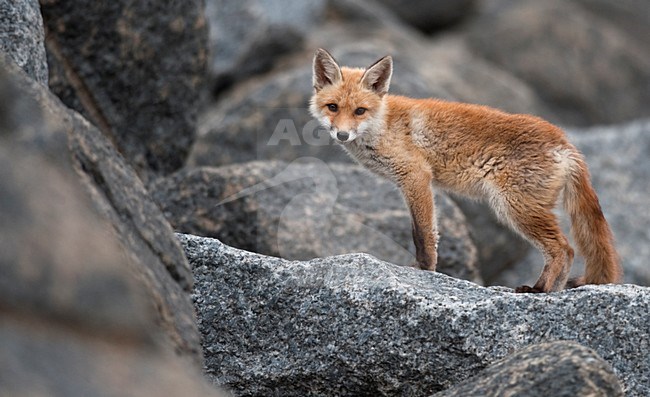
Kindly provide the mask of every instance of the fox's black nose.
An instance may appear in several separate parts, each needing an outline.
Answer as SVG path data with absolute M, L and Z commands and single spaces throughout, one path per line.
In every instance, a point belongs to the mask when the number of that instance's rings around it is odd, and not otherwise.
M 344 131 L 339 131 L 338 130 L 337 135 L 338 140 L 345 142 L 349 137 L 349 133 Z

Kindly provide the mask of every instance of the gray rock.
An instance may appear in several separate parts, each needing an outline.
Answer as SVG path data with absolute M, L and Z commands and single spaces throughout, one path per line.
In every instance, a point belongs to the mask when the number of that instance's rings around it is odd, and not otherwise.
M 353 29 L 360 26 L 364 29 L 373 29 L 385 27 L 389 25 L 398 26 L 398 31 L 409 31 L 416 32 L 415 28 L 409 25 L 395 14 L 394 12 L 377 1 L 371 0 L 327 0 L 327 14 L 329 22 L 333 22 L 337 24 L 345 23 L 347 29 Z
M 47 128 L 36 100 L 24 93 L 20 84 L 28 83 L 36 89 L 47 90 L 23 73 L 17 83 L 14 73 L 20 71 L 17 65 L 1 62 L 0 71 L 0 154 L 0 299 L 4 311 L 34 313 L 41 316 L 66 319 L 69 325 L 80 324 L 97 332 L 110 333 L 118 330 L 126 336 L 145 335 L 151 308 L 135 284 L 122 273 L 123 254 L 116 239 L 110 232 L 110 225 L 97 215 L 69 165 L 59 163 L 60 158 L 51 159 L 47 151 L 32 150 L 20 141 L 22 133 L 39 132 Z
M 650 286 L 650 269 L 647 263 L 650 256 L 650 248 L 647 243 L 650 239 L 650 214 L 648 210 L 650 189 L 645 181 L 650 180 L 650 120 L 646 119 L 619 125 L 581 129 L 573 129 L 568 131 L 569 138 L 585 155 L 591 174 L 593 184 L 605 216 L 613 231 L 624 272 L 625 282 L 646 286 Z M 519 285 L 532 275 L 541 271 L 543 259 L 537 251 L 532 252 L 509 269 L 489 281 L 489 283 L 512 286 Z M 578 256 L 572 270 L 574 276 L 582 273 L 583 263 L 582 258 Z M 564 229 L 568 232 L 569 223 L 562 212 Z
M 145 3 L 126 0 L 106 2 L 53 0 L 43 2 L 41 9 L 47 32 L 46 46 L 51 67 L 50 87 L 66 104 L 80 112 L 110 139 L 145 181 L 153 175 L 163 175 L 178 169 L 183 165 L 195 135 L 197 109 L 200 99 L 199 90 L 205 87 L 204 81 L 207 62 L 207 31 L 202 0 L 165 3 Z
M 290 161 L 300 157 L 309 155 L 336 161 L 346 161 L 347 155 L 331 141 L 328 133 L 320 128 L 310 115 L 308 109 L 308 102 L 312 89 L 310 67 L 276 74 L 259 84 L 245 85 L 235 88 L 228 98 L 208 108 L 199 120 L 199 127 L 197 139 L 191 150 L 188 160 L 188 166 L 216 166 L 255 160 L 270 159 Z
M 650 37 L 650 7 L 647 1 L 643 0 L 620 0 L 616 1 L 602 0 L 577 0 L 578 3 L 586 10 L 614 25 L 619 29 L 626 33 L 628 38 L 635 41 L 639 45 L 643 46 L 646 52 L 650 51 L 650 43 L 645 38 Z
M 531 249 L 528 254 L 513 264 L 509 267 L 501 269 L 501 272 L 496 274 L 486 282 L 486 285 L 499 285 L 513 287 L 521 285 L 529 280 L 534 279 L 541 273 L 544 263 L 544 259 L 541 253 L 537 250 Z M 570 273 L 570 278 L 584 274 L 584 263 L 581 257 L 576 254 Z
M 619 122 L 650 115 L 650 109 L 646 104 L 650 102 L 650 52 L 627 37 L 624 31 L 584 10 L 577 4 L 557 0 L 541 2 L 532 0 L 521 1 L 499 0 L 471 24 L 469 31 L 470 44 L 473 50 L 530 84 L 565 124 L 580 125 Z
M 90 332 L 80 333 L 78 329 L 61 326 L 54 321 L 37 323 L 31 326 L 27 325 L 24 320 L 8 317 L 3 311 L 3 321 L 0 327 L 0 353 L 3 359 L 0 363 L 0 394 L 4 396 L 55 396 L 78 397 L 96 396 L 171 397 L 218 397 L 229 396 L 219 392 L 204 379 L 198 371 L 194 371 L 182 361 L 166 352 L 126 337 L 131 336 L 116 332 L 112 335 L 105 336 Z
M 419 1 L 397 0 L 378 0 L 378 2 L 385 6 L 407 23 L 426 33 L 430 33 L 458 22 L 472 13 L 474 9 L 474 0 L 441 0 L 431 1 L 423 0 Z
M 415 251 L 412 241 L 410 217 L 400 193 L 393 184 L 369 173 L 360 166 L 345 164 L 328 164 L 312 159 L 290 163 L 262 161 L 215 168 L 197 168 L 176 173 L 160 181 L 152 187 L 154 198 L 177 231 L 218 238 L 231 245 L 256 252 L 291 259 L 308 259 L 352 252 L 365 252 L 400 265 L 412 265 L 415 261 Z M 436 198 L 439 217 L 440 235 L 438 271 L 480 283 L 476 265 L 476 250 L 469 237 L 462 213 L 446 195 L 440 193 Z
M 216 91 L 226 88 L 236 82 L 248 78 L 252 75 L 268 71 L 280 57 L 301 50 L 308 31 L 325 16 L 325 0 L 320 0 L 307 2 L 299 0 L 207 0 L 206 5 L 206 14 L 209 22 L 211 59 L 210 67 Z
M 574 342 L 559 341 L 533 345 L 525 348 L 487 368 L 476 376 L 435 395 L 435 397 L 472 397 L 495 396 L 529 396 L 606 397 L 624 397 L 622 386 L 609 365 L 593 351 Z
M 432 394 L 457 384 L 525 346 L 558 340 L 572 340 L 594 350 L 615 370 L 628 396 L 647 396 L 650 392 L 650 362 L 647 355 L 650 344 L 650 289 L 631 285 L 588 286 L 552 294 L 515 294 L 504 288 L 485 288 L 440 274 L 391 265 L 362 254 L 337 256 L 304 262 L 293 262 L 254 254 L 229 247 L 215 240 L 187 235 L 180 235 L 196 279 L 194 298 L 202 334 L 208 375 L 215 383 L 229 387 L 238 395 L 390 395 L 411 396 Z
M 152 396 L 217 396 L 217 392 L 201 378 L 199 371 L 173 352 L 175 346 L 157 323 L 158 310 L 167 303 L 151 297 L 141 274 L 134 270 L 126 250 L 120 243 L 109 222 L 96 209 L 74 170 L 66 146 L 66 131 L 54 123 L 45 106 L 59 107 L 63 118 L 71 116 L 45 87 L 31 79 L 6 57 L 0 54 L 0 314 L 0 396 Z M 44 98 L 49 98 L 49 104 L 38 103 Z
M 5 53 L 33 79 L 47 86 L 48 80 L 48 68 L 44 44 L 43 22 L 41 16 L 38 0 L 0 0 L 0 51 Z
M 23 146 L 45 153 L 51 160 L 76 177 L 90 195 L 96 207 L 113 228 L 122 245 L 131 276 L 136 279 L 156 309 L 157 326 L 162 330 L 178 354 L 199 366 L 202 360 L 199 337 L 191 304 L 188 294 L 193 282 L 189 266 L 169 224 L 160 210 L 152 200 L 136 174 L 102 134 L 79 114 L 67 108 L 45 87 L 29 79 L 10 61 L 0 59 L 0 65 L 15 82 L 16 87 L 10 97 L 21 97 L 34 98 L 37 104 L 36 110 L 23 109 L 18 100 L 16 115 L 9 118 L 11 124 L 18 127 L 14 133 Z M 40 113 L 47 129 L 32 125 Z M 69 246 L 62 246 L 61 250 L 70 250 Z
M 467 43 L 466 39 L 462 34 L 454 33 L 440 34 L 416 54 L 410 55 L 417 60 L 416 65 L 419 72 L 427 82 L 428 86 L 434 88 L 434 92 L 446 92 L 444 96 L 437 95 L 445 99 L 491 106 L 512 113 L 522 113 L 533 114 L 547 119 L 552 122 L 556 122 L 560 120 L 527 83 L 472 52 Z

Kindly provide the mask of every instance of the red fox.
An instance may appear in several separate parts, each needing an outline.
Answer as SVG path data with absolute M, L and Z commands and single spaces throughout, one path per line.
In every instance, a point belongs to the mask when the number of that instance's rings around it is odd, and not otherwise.
M 586 262 L 585 276 L 569 281 L 570 286 L 621 282 L 622 272 L 610 229 L 604 217 L 583 157 L 568 140 L 561 129 L 537 117 L 519 114 L 509 114 L 490 107 L 432 99 L 417 99 L 387 94 L 393 69 L 391 56 L 383 57 L 366 69 L 341 67 L 327 51 L 319 48 L 313 60 L 313 84 L 315 92 L 310 102 L 310 112 L 329 132 L 332 138 L 343 146 L 352 157 L 372 171 L 393 181 L 401 190 L 411 214 L 413 238 L 416 249 L 416 267 L 432 271 L 436 270 L 438 235 L 432 187 L 487 201 L 500 219 L 528 240 L 543 253 L 545 260 L 543 271 L 533 287 L 523 286 L 516 288 L 516 292 L 551 292 L 565 288 L 574 253 L 552 210 L 562 193 L 564 206 L 570 217 L 575 241 Z

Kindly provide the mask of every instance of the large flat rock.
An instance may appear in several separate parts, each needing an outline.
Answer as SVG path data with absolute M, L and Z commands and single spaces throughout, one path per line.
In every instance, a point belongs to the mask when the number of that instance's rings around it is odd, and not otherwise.
M 485 288 L 440 274 L 391 265 L 362 254 L 338 256 L 302 262 L 266 257 L 232 248 L 212 239 L 179 235 L 193 269 L 196 281 L 194 296 L 202 336 L 208 374 L 216 383 L 230 388 L 238 395 L 383 395 L 420 396 L 440 391 L 474 375 L 491 364 L 528 345 L 555 340 L 575 341 L 594 350 L 612 366 L 629 396 L 647 396 L 650 392 L 650 321 L 650 289 L 631 285 L 588 286 L 552 294 L 516 294 L 503 287 Z

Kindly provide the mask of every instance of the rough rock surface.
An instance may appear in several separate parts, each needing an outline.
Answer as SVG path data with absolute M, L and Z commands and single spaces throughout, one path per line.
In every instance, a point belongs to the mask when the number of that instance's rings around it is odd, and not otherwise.
M 447 34 L 441 36 L 427 45 L 415 54 L 409 54 L 417 60 L 416 68 L 432 89 L 428 96 L 457 101 L 466 102 L 490 106 L 512 113 L 528 113 L 537 115 L 552 121 L 558 121 L 556 116 L 527 83 L 472 52 L 462 35 L 452 34 Z M 444 95 L 437 94 L 444 91 Z
M 150 3 L 127 0 L 105 2 L 52 0 L 42 2 L 41 8 L 46 28 L 46 47 L 51 68 L 50 87 L 66 104 L 80 112 L 108 136 L 145 181 L 151 176 L 170 173 L 183 165 L 195 135 L 197 107 L 199 103 L 199 88 L 203 85 L 207 60 L 207 30 L 204 13 L 203 1 L 196 0 L 164 3 Z
M 399 192 L 392 183 L 371 174 L 360 166 L 347 164 L 327 164 L 314 160 L 290 163 L 267 161 L 254 162 L 216 168 L 202 167 L 176 173 L 152 186 L 153 196 L 176 230 L 186 233 L 218 238 L 228 244 L 255 252 L 291 259 L 307 259 L 353 252 L 365 252 L 400 265 L 412 265 L 415 261 L 409 213 Z M 455 277 L 481 282 L 476 266 L 476 250 L 468 234 L 463 215 L 455 204 L 445 194 L 439 194 L 436 199 L 438 208 L 440 235 L 438 270 Z
M 43 22 L 41 16 L 38 0 L 0 0 L 0 51 L 5 53 L 32 78 L 39 82 L 47 85 L 48 79 L 48 68 L 44 44 Z
M 630 285 L 591 286 L 550 294 L 516 294 L 506 288 L 485 288 L 440 274 L 391 265 L 362 254 L 337 256 L 304 262 L 293 262 L 254 254 L 229 247 L 216 240 L 186 235 L 179 236 L 194 270 L 196 280 L 194 298 L 202 334 L 208 374 L 217 384 L 225 385 L 241 396 L 280 394 L 286 396 L 326 393 L 333 395 L 427 395 L 449 387 L 476 374 L 491 364 L 528 345 L 559 340 L 572 340 L 594 350 L 612 366 L 629 396 L 647 396 L 650 392 L 650 362 L 647 355 L 650 344 L 650 292 L 648 288 Z
M 44 97 L 62 105 L 41 85 L 32 80 L 7 58 L 3 58 L 0 68 L 0 319 L 0 395 L 5 396 L 168 396 L 217 396 L 216 392 L 202 379 L 196 366 L 191 366 L 172 351 L 174 346 L 156 322 L 158 308 L 134 271 L 110 223 L 95 208 L 73 168 L 66 146 L 66 132 L 53 123 L 40 101 Z
M 533 345 L 525 348 L 487 368 L 476 376 L 435 395 L 434 397 L 473 397 L 496 396 L 526 396 L 617 397 L 624 396 L 622 386 L 609 365 L 593 351 L 574 342 L 559 341 Z
M 16 82 L 18 95 L 24 95 L 35 99 L 39 105 L 35 114 L 42 114 L 47 128 L 24 127 L 20 129 L 20 139 L 23 144 L 32 148 L 46 151 L 60 164 L 72 165 L 75 174 L 90 194 L 97 208 L 110 222 L 124 247 L 132 275 L 148 293 L 158 312 L 157 318 L 158 326 L 164 330 L 176 352 L 198 365 L 201 361 L 201 353 L 194 315 L 188 294 L 193 282 L 189 266 L 169 224 L 160 210 L 152 200 L 135 173 L 101 133 L 80 115 L 64 106 L 47 88 L 29 79 L 7 59 L 5 63 L 0 58 L 0 64 Z M 36 116 L 27 113 L 13 123 L 18 125 Z
M 581 9 L 578 4 L 556 0 L 542 2 L 531 0 L 522 1 L 500 0 L 496 6 L 483 13 L 469 30 L 470 43 L 473 50 L 531 84 L 564 123 L 578 125 L 619 122 L 650 115 L 650 109 L 646 104 L 650 102 L 650 53 L 623 32 L 607 22 Z

